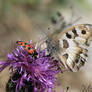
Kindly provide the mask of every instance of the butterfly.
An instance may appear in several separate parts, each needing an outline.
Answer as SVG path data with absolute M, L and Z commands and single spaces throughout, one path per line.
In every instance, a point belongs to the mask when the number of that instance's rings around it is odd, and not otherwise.
M 88 52 L 88 46 L 89 46 L 92 39 L 92 25 L 90 24 L 81 24 L 73 26 L 67 30 L 62 32 L 55 36 L 51 35 L 50 35 L 46 41 L 46 43 L 45 44 L 47 49 L 49 53 L 55 57 L 55 56 L 60 59 L 61 65 L 62 63 L 65 67 L 65 68 L 70 70 L 74 72 L 78 71 L 83 65 L 84 67 L 85 62 L 87 62 Z
M 48 35 L 46 41 L 45 39 L 45 43 L 42 45 L 42 49 L 43 47 L 47 49 L 47 52 L 55 58 L 59 60 L 60 60 L 60 66 L 62 66 L 62 64 L 65 68 L 70 70 L 71 71 L 75 72 L 79 70 L 87 61 L 88 55 L 88 46 L 90 46 L 90 43 L 92 39 L 92 25 L 90 24 L 79 24 L 71 27 L 63 31 L 62 30 L 63 29 L 64 29 L 64 26 L 66 26 L 64 20 L 63 21 L 64 23 L 63 28 L 61 28 L 60 26 L 59 33 L 57 34 L 54 33 L 57 31 L 59 30 L 57 30 L 53 33 Z M 58 22 L 54 19 L 52 22 L 55 24 Z M 59 16 L 60 18 L 60 13 Z M 61 33 L 60 31 L 61 30 Z

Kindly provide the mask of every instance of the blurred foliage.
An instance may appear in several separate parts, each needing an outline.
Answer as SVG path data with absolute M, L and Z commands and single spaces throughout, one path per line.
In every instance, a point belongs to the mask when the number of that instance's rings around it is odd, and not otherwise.
M 4 28 L 5 29 L 7 33 L 15 31 L 19 31 L 20 30 L 21 35 L 23 32 L 21 34 L 21 30 L 22 32 L 23 30 L 29 32 L 32 27 L 34 23 L 32 22 L 38 23 L 40 26 L 41 21 L 42 23 L 42 24 L 47 22 L 47 24 L 50 19 L 52 15 L 53 17 L 57 10 L 65 9 L 64 10 L 65 12 L 67 8 L 68 10 L 70 6 L 74 6 L 76 5 L 78 7 L 82 6 L 86 8 L 87 7 L 88 9 L 88 5 L 87 0 L 1 0 L 0 3 L 0 21 L 1 27 L 3 24 L 2 30 L 2 32 Z M 2 33 L 4 33 L 3 31 Z M 81 6 L 78 6 L 79 5 Z M 31 25 L 31 28 L 30 27 Z
M 9 33 L 10 32 L 14 30 L 14 31 L 21 30 L 23 31 L 24 30 L 29 31 L 30 27 L 30 25 L 32 26 L 30 22 L 36 21 L 34 22 L 40 24 L 40 22 L 46 23 L 47 21 L 47 24 L 50 19 L 52 15 L 53 16 L 56 12 L 58 10 L 64 9 L 64 11 L 66 11 L 65 9 L 69 9 L 70 6 L 74 6 L 81 7 L 79 6 L 83 7 L 82 6 L 86 8 L 86 7 L 88 8 L 89 7 L 87 1 L 88 0 L 1 0 L 0 3 L 0 22 L 4 27 L 6 31 L 7 32 Z
M 3 17 L 3 15 L 8 13 L 12 11 L 15 11 L 13 10 L 18 8 L 20 11 L 20 9 L 23 10 L 23 9 L 27 11 L 35 10 L 33 11 L 37 10 L 35 11 L 39 10 L 37 11 L 42 10 L 46 11 L 47 10 L 48 11 L 52 11 L 56 9 L 57 7 L 61 7 L 62 9 L 62 7 L 66 8 L 70 8 L 67 6 L 73 6 L 74 4 L 74 3 L 79 5 L 82 6 L 84 7 L 82 8 L 88 8 L 89 6 L 87 2 L 87 0 L 4 0 L 0 1 L 0 13 Z M 43 7 L 45 7 L 45 10 L 44 9 Z

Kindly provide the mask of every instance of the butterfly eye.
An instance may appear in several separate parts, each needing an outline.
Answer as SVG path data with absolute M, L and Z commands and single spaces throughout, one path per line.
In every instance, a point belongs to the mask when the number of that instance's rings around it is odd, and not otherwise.
M 77 59 L 75 61 L 77 64 L 79 60 Z
M 27 43 L 24 44 L 27 45 Z
M 84 30 L 81 31 L 82 34 L 86 34 L 86 31 Z

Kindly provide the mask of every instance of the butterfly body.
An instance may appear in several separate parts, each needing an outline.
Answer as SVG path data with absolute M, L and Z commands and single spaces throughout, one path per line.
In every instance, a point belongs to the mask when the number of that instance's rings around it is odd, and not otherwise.
M 51 33 L 51 36 L 48 36 L 48 39 L 46 41 L 47 48 L 49 53 L 55 57 L 55 56 L 61 60 L 61 64 L 62 62 L 63 64 L 65 67 L 65 68 L 69 69 L 74 72 L 79 70 L 85 63 L 87 60 L 88 55 L 87 54 L 88 50 L 88 46 L 89 46 L 92 39 L 92 25 L 88 24 L 78 24 L 80 25 L 76 25 L 72 27 L 67 30 L 60 33 L 55 36 L 54 37 Z
M 20 45 L 26 50 L 27 50 L 30 55 L 34 55 L 35 57 L 37 54 L 36 50 L 32 45 L 32 44 L 25 43 L 24 41 L 19 41 L 15 42 L 19 45 Z

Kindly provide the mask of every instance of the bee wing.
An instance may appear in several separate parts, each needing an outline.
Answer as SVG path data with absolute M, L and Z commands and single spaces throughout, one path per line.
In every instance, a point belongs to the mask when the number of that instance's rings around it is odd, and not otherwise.
M 58 35 L 57 39 L 58 37 L 60 50 L 58 53 L 58 56 L 63 64 L 64 64 L 64 66 L 72 71 L 74 71 L 74 72 L 80 69 L 80 67 L 84 65 L 87 60 L 87 58 L 88 46 L 89 46 L 92 39 L 92 25 L 88 24 L 82 24 L 74 26 L 73 27 L 69 29 L 64 32 L 62 32 Z

